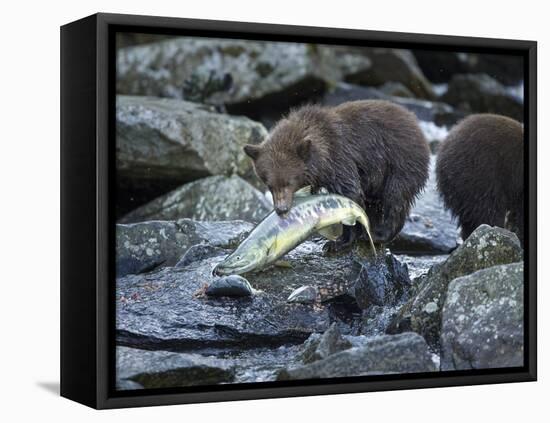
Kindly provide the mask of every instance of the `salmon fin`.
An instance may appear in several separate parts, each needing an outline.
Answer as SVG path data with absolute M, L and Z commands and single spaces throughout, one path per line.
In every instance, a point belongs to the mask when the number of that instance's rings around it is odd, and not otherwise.
M 335 241 L 342 236 L 343 231 L 343 227 L 342 224 L 335 224 L 323 228 L 318 230 L 318 233 L 325 238 L 329 239 L 327 240 Z
M 312 194 L 311 189 L 311 184 L 300 189 L 294 193 L 294 196 L 299 197 L 304 197 L 309 196 Z
M 355 216 L 351 216 L 351 217 L 344 219 L 340 222 L 344 225 L 349 226 L 354 226 L 356 223 L 357 218 Z
M 288 261 L 284 260 L 279 260 L 274 263 L 275 268 L 276 267 L 287 268 L 292 268 L 292 264 Z

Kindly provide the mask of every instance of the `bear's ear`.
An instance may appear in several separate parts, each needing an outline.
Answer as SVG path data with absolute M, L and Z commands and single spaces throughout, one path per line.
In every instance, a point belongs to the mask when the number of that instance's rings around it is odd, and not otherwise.
M 261 146 L 260 145 L 246 144 L 244 147 L 244 151 L 248 156 L 254 160 L 256 160 L 257 159 L 259 155 L 261 150 Z
M 297 148 L 297 152 L 300 158 L 304 160 L 308 160 L 311 154 L 311 150 L 312 144 L 311 139 L 307 138 L 306 138 L 298 144 Z

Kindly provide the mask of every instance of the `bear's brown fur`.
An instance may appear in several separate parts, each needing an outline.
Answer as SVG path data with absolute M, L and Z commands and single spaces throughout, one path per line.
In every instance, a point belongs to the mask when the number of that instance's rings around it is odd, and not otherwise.
M 476 114 L 464 119 L 451 130 L 439 151 L 436 168 L 438 187 L 445 204 L 458 219 L 462 232 L 462 238 L 465 239 L 481 224 L 504 227 L 514 231 L 523 243 L 524 197 L 523 127 L 519 122 L 507 117 L 490 114 Z
M 304 186 L 311 185 L 314 191 L 324 187 L 330 192 L 343 195 L 355 201 L 365 209 L 371 221 L 374 237 L 377 242 L 388 242 L 400 231 L 415 199 L 428 178 L 429 148 L 414 115 L 402 107 L 387 101 L 375 100 L 364 100 L 344 103 L 336 107 L 306 106 L 293 111 L 285 118 L 279 121 L 262 144 L 245 146 L 245 152 L 253 159 L 256 173 L 272 193 L 276 211 L 282 215 L 290 209 L 294 192 Z

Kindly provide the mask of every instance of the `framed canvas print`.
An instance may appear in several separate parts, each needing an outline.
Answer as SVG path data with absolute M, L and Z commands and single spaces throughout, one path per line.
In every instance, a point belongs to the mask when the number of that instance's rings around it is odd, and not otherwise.
M 104 14 L 97 14 L 61 27 L 61 270 L 61 395 L 95 408 L 107 408 L 536 380 L 536 42 Z

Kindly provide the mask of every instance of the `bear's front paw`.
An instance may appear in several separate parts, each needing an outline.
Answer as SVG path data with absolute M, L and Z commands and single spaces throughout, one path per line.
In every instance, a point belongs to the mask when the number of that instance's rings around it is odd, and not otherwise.
M 372 230 L 372 234 L 373 242 L 376 244 L 384 244 L 388 243 L 395 238 L 396 234 L 396 231 L 389 227 L 380 227 L 380 226 Z
M 353 245 L 353 240 L 337 240 L 335 241 L 329 241 L 324 244 L 323 249 L 324 253 L 329 255 L 334 254 L 339 254 L 350 251 Z

